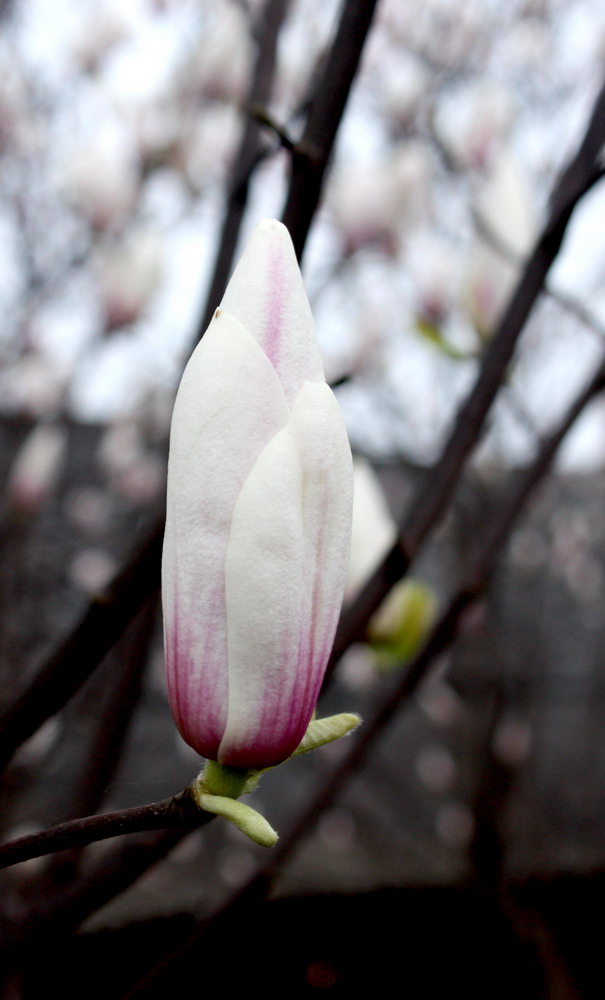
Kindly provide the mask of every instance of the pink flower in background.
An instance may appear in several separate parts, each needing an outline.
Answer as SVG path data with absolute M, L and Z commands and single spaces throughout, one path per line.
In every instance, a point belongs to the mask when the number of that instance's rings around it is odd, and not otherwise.
M 41 422 L 35 425 L 25 439 L 18 451 L 10 469 L 6 492 L 6 497 L 10 508 L 24 514 L 35 514 L 49 498 L 55 487 L 57 479 L 62 469 L 67 444 L 65 428 L 57 424 Z
M 325 382 L 310 309 L 287 229 L 272 219 L 258 224 L 208 329 L 185 370 L 175 404 L 171 433 L 163 569 L 163 597 L 169 697 L 176 723 L 185 741 L 203 756 L 234 767 L 259 768 L 276 764 L 287 758 L 300 742 L 312 715 L 331 648 L 343 594 L 349 554 L 352 492 L 351 456 L 345 429 L 335 398 Z

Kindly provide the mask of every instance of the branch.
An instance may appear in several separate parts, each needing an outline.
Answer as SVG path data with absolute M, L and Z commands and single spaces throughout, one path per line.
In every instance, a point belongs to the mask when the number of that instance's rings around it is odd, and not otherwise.
M 143 675 L 149 660 L 149 648 L 154 636 L 154 628 L 158 613 L 157 600 L 152 597 L 132 620 L 127 630 L 91 680 L 72 701 L 64 716 L 64 733 L 48 762 L 51 772 L 64 757 L 67 745 L 73 748 L 67 768 L 66 792 L 53 796 L 54 823 L 99 812 L 116 771 L 119 767 L 130 724 L 140 698 Z M 60 852 L 45 870 L 39 892 L 55 891 L 57 885 L 74 878 L 81 859 L 81 849 Z M 45 827 L 47 821 L 41 820 L 40 825 Z M 78 724 L 85 719 L 84 727 Z M 77 732 L 74 745 L 74 728 Z
M 107 588 L 94 598 L 75 629 L 57 648 L 33 680 L 30 686 L 14 703 L 0 714 L 0 770 L 6 765 L 18 747 L 38 729 L 40 725 L 58 711 L 84 682 L 124 632 L 129 622 L 143 604 L 159 588 L 159 570 L 164 527 L 163 514 L 153 525 L 132 558 L 122 569 Z
M 267 0 L 254 35 L 259 40 L 255 65 L 249 90 L 243 105 L 249 109 L 237 154 L 235 158 L 217 256 L 205 307 L 198 330 L 197 340 L 201 339 L 224 292 L 231 270 L 242 221 L 248 198 L 250 177 L 262 154 L 263 148 L 260 137 L 260 121 L 252 109 L 265 106 L 270 98 L 275 68 L 278 36 L 291 0 Z
M 188 831 L 183 828 L 168 830 L 153 835 L 143 834 L 123 844 L 113 853 L 108 856 L 104 855 L 81 876 L 52 897 L 39 900 L 35 912 L 28 912 L 19 924 L 13 924 L 3 940 L 3 970 L 6 974 L 11 966 L 16 969 L 24 956 L 21 946 L 25 945 L 29 948 L 41 937 L 47 945 L 50 938 L 73 931 L 90 915 L 129 887 L 155 864 L 162 860 L 183 838 Z
M 461 584 L 435 625 L 425 645 L 401 675 L 397 684 L 378 707 L 371 719 L 365 720 L 340 763 L 307 806 L 288 835 L 280 841 L 267 865 L 253 875 L 218 913 L 187 937 L 174 954 L 158 956 L 159 963 L 132 992 L 132 996 L 156 996 L 158 986 L 171 981 L 171 968 L 191 950 L 198 949 L 204 936 L 209 929 L 239 908 L 266 896 L 276 874 L 325 809 L 330 807 L 346 783 L 362 765 L 367 754 L 385 727 L 414 692 L 427 673 L 434 661 L 455 639 L 464 613 L 483 593 L 489 582 L 495 557 L 507 542 L 517 517 L 524 507 L 529 496 L 548 471 L 560 444 L 588 403 L 605 388 L 605 354 L 594 375 L 572 403 L 556 429 L 543 443 L 531 465 L 517 477 L 505 500 L 491 518 L 474 558 L 470 562 Z
M 592 378 L 574 400 L 557 427 L 544 441 L 531 465 L 515 478 L 516 482 L 510 487 L 507 497 L 491 516 L 468 567 L 456 592 L 436 623 L 427 641 L 411 663 L 407 665 L 395 688 L 378 708 L 373 718 L 360 727 L 349 750 L 326 784 L 309 804 L 290 835 L 280 842 L 272 859 L 271 870 L 282 864 L 297 842 L 304 834 L 320 812 L 331 804 L 342 785 L 360 765 L 366 753 L 378 735 L 394 716 L 401 704 L 412 695 L 434 661 L 451 643 L 457 635 L 463 614 L 484 592 L 490 580 L 495 558 L 507 542 L 518 515 L 523 509 L 530 495 L 548 471 L 563 439 L 588 404 L 596 395 L 605 390 L 605 354 Z
M 520 475 L 487 527 L 476 557 L 472 560 L 462 583 L 436 624 L 426 644 L 401 676 L 397 685 L 362 728 L 343 760 L 309 804 L 293 829 L 273 854 L 271 862 L 242 889 L 228 906 L 236 906 L 253 894 L 261 894 L 270 884 L 271 879 L 315 821 L 320 813 L 333 802 L 335 796 L 361 765 L 367 752 L 407 698 L 413 693 L 438 655 L 449 646 L 457 634 L 463 614 L 481 595 L 488 584 L 495 557 L 507 541 L 516 519 L 531 492 L 547 472 L 561 442 L 586 405 L 605 388 L 605 355 L 592 379 L 572 403 L 558 427 L 546 440 L 529 468 Z M 188 829 L 210 821 L 211 817 L 196 812 L 193 817 L 185 794 L 141 808 L 78 821 L 5 845 L 0 851 L 0 860 L 3 866 L 60 849 L 135 830 L 175 827 L 173 831 L 153 840 L 123 846 L 110 857 L 102 859 L 80 882 L 46 905 L 35 915 L 33 933 L 46 933 L 50 925 L 55 931 L 75 929 L 89 914 L 130 885 L 152 864 L 161 859 L 181 838 Z M 17 938 L 31 943 L 31 933 L 22 927 Z M 199 944 L 200 931 L 187 940 L 186 948 Z M 169 958 L 159 971 L 162 976 L 171 968 Z
M 302 256 L 310 226 L 319 202 L 324 178 L 336 136 L 357 70 L 364 44 L 370 28 L 377 0 L 344 0 L 338 27 L 326 61 L 316 97 L 311 106 L 304 132 L 293 153 L 291 180 L 282 219 L 289 231 L 299 260 Z
M 585 136 L 577 152 L 555 186 L 552 196 L 549 217 L 520 277 L 514 292 L 484 355 L 475 385 L 459 411 L 452 431 L 435 466 L 427 473 L 408 512 L 401 521 L 399 539 L 353 602 L 343 610 L 330 663 L 330 671 L 351 643 L 361 638 L 369 620 L 393 585 L 405 574 L 420 548 L 447 508 L 467 458 L 477 443 L 494 399 L 502 383 L 522 330 L 542 289 L 546 276 L 558 253 L 574 208 L 580 199 L 602 176 L 602 171 L 595 163 L 595 158 L 605 141 L 605 83 L 597 98 Z
M 177 795 L 164 800 L 143 806 L 70 821 L 40 832 L 22 837 L 0 846 L 0 869 L 28 860 L 64 850 L 88 845 L 95 842 L 130 833 L 161 829 L 176 829 L 184 831 L 205 825 L 214 818 L 213 814 L 200 811 L 190 796 L 187 789 Z
M 54 651 L 29 687 L 13 705 L 0 714 L 0 771 L 4 768 L 20 745 L 34 733 L 46 720 L 59 711 L 90 675 L 124 631 L 128 623 L 149 596 L 159 590 L 161 552 L 164 528 L 164 513 L 160 512 L 144 543 L 115 578 L 109 588 L 92 601 L 76 627 Z M 250 117 L 245 127 L 234 169 L 234 177 L 206 308 L 200 327 L 199 337 L 204 332 L 216 303 L 222 296 L 230 270 L 247 196 L 250 172 L 257 162 L 259 124 Z M 262 103 L 268 99 L 274 72 L 278 33 L 291 0 L 268 0 L 260 16 L 255 36 L 261 38 L 247 102 Z

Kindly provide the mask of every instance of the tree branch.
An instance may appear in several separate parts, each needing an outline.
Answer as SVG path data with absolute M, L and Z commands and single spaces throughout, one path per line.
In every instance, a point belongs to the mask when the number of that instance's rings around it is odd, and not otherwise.
M 344 0 L 339 23 L 323 72 L 316 96 L 311 106 L 303 134 L 293 153 L 291 180 L 282 219 L 289 231 L 299 260 L 302 256 L 310 226 L 319 202 L 324 178 L 337 133 L 357 70 L 362 51 L 372 22 L 377 0 Z
M 200 811 L 187 790 L 165 800 L 139 807 L 73 820 L 39 832 L 19 838 L 0 846 L 0 869 L 28 860 L 64 850 L 88 845 L 95 842 L 130 833 L 150 830 L 167 829 L 189 830 L 205 825 L 214 818 L 213 814 Z
M 551 211 L 540 236 L 519 279 L 515 290 L 485 353 L 475 385 L 459 411 L 453 428 L 434 467 L 427 473 L 409 509 L 400 523 L 399 539 L 353 602 L 343 610 L 330 663 L 330 671 L 351 643 L 361 638 L 369 620 L 393 585 L 405 574 L 420 548 L 447 508 L 466 460 L 477 443 L 494 399 L 501 385 L 521 333 L 542 288 L 547 274 L 557 255 L 573 211 L 579 200 L 603 174 L 594 159 L 605 141 L 605 82 L 598 96 L 583 140 L 577 152 L 555 186 L 551 199 Z
M 144 542 L 105 591 L 92 601 L 76 627 L 54 651 L 28 688 L 15 703 L 0 713 L 0 771 L 4 768 L 20 745 L 65 704 L 90 675 L 125 629 L 129 621 L 149 596 L 159 590 L 161 553 L 164 528 L 164 510 L 159 513 Z M 230 270 L 248 193 L 248 180 L 259 150 L 259 123 L 248 117 L 234 168 L 234 176 L 206 308 L 197 337 L 202 335 L 217 303 L 222 296 Z M 248 103 L 267 102 L 274 74 L 277 40 L 290 0 L 268 0 L 262 10 L 255 35 L 260 38 L 254 72 L 247 99 Z
M 459 586 L 436 623 L 425 645 L 401 673 L 395 686 L 382 700 L 371 719 L 366 719 L 355 735 L 348 751 L 300 815 L 287 836 L 280 840 L 267 864 L 242 887 L 221 910 L 188 937 L 173 955 L 158 956 L 159 964 L 132 993 L 133 997 L 155 996 L 159 985 L 170 983 L 170 971 L 176 960 L 181 961 L 188 952 L 199 947 L 208 930 L 240 907 L 245 907 L 251 899 L 258 900 L 266 896 L 276 875 L 302 840 L 308 834 L 323 811 L 332 806 L 336 797 L 365 761 L 366 756 L 384 729 L 416 690 L 435 660 L 457 636 L 464 613 L 480 598 L 488 585 L 496 556 L 508 541 L 512 529 L 529 496 L 548 471 L 560 444 L 588 403 L 599 393 L 605 390 L 605 354 L 594 375 L 572 403 L 557 427 L 544 441 L 531 465 L 516 477 L 509 489 L 507 497 L 498 507 L 483 534 Z
M 131 559 L 121 570 L 106 589 L 95 597 L 75 628 L 56 649 L 20 697 L 0 714 L 0 770 L 7 764 L 18 747 L 36 731 L 40 725 L 58 711 L 84 682 L 124 632 L 129 622 L 143 604 L 159 588 L 159 570 L 164 528 L 164 513 L 154 523 Z
M 255 113 L 248 113 L 235 159 L 216 260 L 205 307 L 198 330 L 197 340 L 201 339 L 224 292 L 232 267 L 234 255 L 248 198 L 250 177 L 262 154 L 262 144 L 260 138 L 260 123 Z M 253 35 L 259 39 L 255 65 L 249 90 L 243 106 L 248 109 L 266 105 L 270 98 L 275 68 L 278 36 L 291 0 L 268 0 L 261 13 L 261 20 Z

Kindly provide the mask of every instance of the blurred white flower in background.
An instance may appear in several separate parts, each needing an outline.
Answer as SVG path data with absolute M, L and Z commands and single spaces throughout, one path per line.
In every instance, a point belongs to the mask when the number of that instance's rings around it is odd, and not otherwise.
M 485 340 L 492 332 L 513 290 L 525 259 L 537 234 L 537 226 L 529 191 L 522 172 L 508 150 L 503 149 L 495 158 L 481 187 L 476 202 L 476 211 L 479 227 L 467 267 L 466 301 L 470 317 L 480 337 Z

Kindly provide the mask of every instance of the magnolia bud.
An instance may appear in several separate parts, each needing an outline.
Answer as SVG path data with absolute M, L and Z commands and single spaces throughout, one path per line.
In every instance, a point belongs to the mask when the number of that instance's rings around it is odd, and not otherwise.
M 349 554 L 352 493 L 351 457 L 345 427 L 333 394 L 325 382 L 311 314 L 289 235 L 280 223 L 266 219 L 257 226 L 206 333 L 188 363 L 176 398 L 171 431 L 163 569 L 163 598 L 169 698 L 182 737 L 200 754 L 230 767 L 256 769 L 274 765 L 289 757 L 301 742 L 312 715 L 332 645 L 343 594 Z

